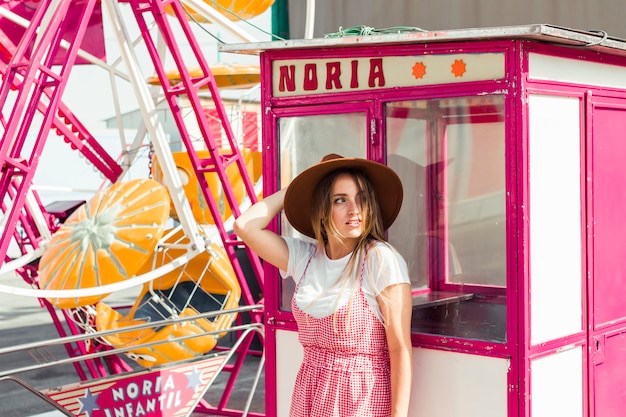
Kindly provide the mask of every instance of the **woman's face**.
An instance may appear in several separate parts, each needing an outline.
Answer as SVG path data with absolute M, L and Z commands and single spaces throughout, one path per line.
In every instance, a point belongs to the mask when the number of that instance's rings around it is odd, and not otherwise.
M 331 188 L 332 210 L 332 221 L 335 227 L 342 237 L 349 239 L 358 239 L 363 232 L 363 225 L 361 195 L 357 184 L 352 176 L 348 174 L 341 174 L 335 180 Z

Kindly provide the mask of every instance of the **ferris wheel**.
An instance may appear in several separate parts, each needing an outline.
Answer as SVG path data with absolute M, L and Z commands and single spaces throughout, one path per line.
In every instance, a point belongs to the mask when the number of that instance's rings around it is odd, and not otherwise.
M 49 310 L 61 337 L 74 336 L 72 342 L 63 342 L 82 381 L 122 375 L 134 369 L 125 362 L 126 358 L 146 369 L 204 357 L 230 329 L 241 323 L 236 318 L 245 312 L 251 327 L 240 327 L 239 332 L 261 333 L 263 274 L 261 262 L 230 230 L 230 221 L 260 196 L 260 151 L 253 145 L 248 146 L 233 130 L 233 115 L 227 111 L 220 93 L 225 88 L 250 88 L 259 82 L 259 66 L 239 64 L 210 65 L 196 33 L 204 25 L 217 26 L 244 42 L 256 40 L 235 21 L 256 17 L 270 7 L 274 0 L 240 1 L 231 0 L 197 1 L 40 0 L 7 2 L 0 8 L 1 56 L 0 60 L 2 120 L 0 192 L 2 196 L 0 231 L 1 276 L 15 272 L 24 280 L 24 287 L 0 281 L 0 294 L 38 298 Z M 110 153 L 111 145 L 81 120 L 80 112 L 66 103 L 63 96 L 79 65 L 98 67 L 109 81 L 115 122 L 122 126 L 130 99 L 138 110 L 138 128 L 129 135 L 124 127 L 118 129 L 120 156 Z M 63 159 L 50 161 L 45 147 L 62 142 L 83 160 L 71 175 L 81 176 L 81 170 L 97 172 L 103 185 L 88 199 L 44 203 L 35 182 L 37 170 L 45 163 L 65 168 Z M 110 294 L 138 287 L 139 296 L 128 312 L 121 313 L 105 302 Z M 145 155 L 149 162 L 144 177 L 128 175 L 140 155 Z M 103 26 L 110 30 L 117 50 L 104 49 Z M 253 334 L 235 344 L 247 351 Z M 85 85 L 85 95 L 90 95 L 96 86 Z M 199 404 L 202 396 L 196 395 L 189 404 Z M 123 97 L 121 83 L 131 94 Z M 107 366 L 97 365 L 102 357 Z M 101 99 L 93 95 L 94 106 Z

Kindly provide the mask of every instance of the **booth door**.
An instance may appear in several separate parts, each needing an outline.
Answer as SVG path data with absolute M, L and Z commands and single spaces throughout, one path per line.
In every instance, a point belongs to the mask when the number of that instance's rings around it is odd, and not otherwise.
M 592 181 L 588 197 L 591 207 L 589 223 L 591 230 L 590 236 L 591 272 L 589 312 L 591 354 L 589 364 L 591 417 L 623 417 L 626 409 L 626 304 L 624 300 L 626 292 L 626 122 L 626 100 L 593 97 L 591 104 L 591 162 L 588 166 Z
M 264 174 L 273 177 L 270 181 L 277 181 L 276 189 L 286 187 L 292 179 L 305 169 L 320 161 L 323 156 L 330 153 L 336 153 L 348 157 L 369 158 L 374 159 L 381 154 L 380 143 L 373 140 L 371 127 L 372 113 L 370 103 L 349 103 L 340 105 L 307 106 L 273 109 L 265 115 L 273 118 L 272 122 L 265 124 L 274 129 L 267 137 L 276 138 L 276 143 L 271 143 L 267 148 L 278 150 L 275 155 L 265 154 Z M 291 300 L 295 285 L 292 279 L 280 279 L 275 268 L 266 265 L 266 344 L 267 365 L 266 372 L 266 411 L 268 416 L 287 417 L 289 413 L 291 398 L 296 377 L 303 355 L 302 347 L 297 338 L 296 325 L 291 312 Z M 280 232 L 287 236 L 299 236 L 298 232 L 289 225 L 283 213 L 280 217 Z

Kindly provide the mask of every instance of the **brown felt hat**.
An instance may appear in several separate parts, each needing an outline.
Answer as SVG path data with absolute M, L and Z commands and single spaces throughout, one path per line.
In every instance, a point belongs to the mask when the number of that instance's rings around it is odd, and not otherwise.
M 355 158 L 346 158 L 336 154 L 328 154 L 322 158 L 321 162 L 305 170 L 293 179 L 287 189 L 284 201 L 284 212 L 290 224 L 302 234 L 314 238 L 314 233 L 311 221 L 311 208 L 314 189 L 325 176 L 339 169 L 346 168 L 357 168 L 363 171 L 372 184 L 382 216 L 384 229 L 388 229 L 393 223 L 401 208 L 403 196 L 403 188 L 399 176 L 390 168 L 385 165 L 365 159 Z

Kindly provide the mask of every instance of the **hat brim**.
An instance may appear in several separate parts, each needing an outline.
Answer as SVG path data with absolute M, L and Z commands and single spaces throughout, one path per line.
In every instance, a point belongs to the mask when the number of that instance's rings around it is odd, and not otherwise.
M 394 222 L 401 208 L 403 197 L 403 190 L 400 178 L 393 170 L 385 165 L 365 159 L 337 157 L 333 159 L 325 160 L 305 170 L 293 179 L 287 189 L 284 201 L 284 211 L 288 221 L 297 231 L 314 239 L 315 237 L 311 221 L 312 200 L 314 189 L 325 176 L 339 169 L 346 168 L 358 168 L 365 172 L 372 185 L 381 211 L 384 230 L 388 229 Z

